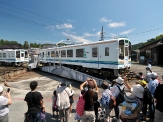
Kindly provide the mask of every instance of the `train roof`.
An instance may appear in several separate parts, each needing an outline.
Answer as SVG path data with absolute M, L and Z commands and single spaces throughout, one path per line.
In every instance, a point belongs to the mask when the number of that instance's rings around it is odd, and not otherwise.
M 117 41 L 118 40 L 125 39 L 130 40 L 126 38 L 116 38 L 118 39 L 113 39 L 102 41 L 91 42 L 87 43 L 77 44 L 69 45 L 60 47 L 56 47 L 44 49 L 41 50 L 45 50 L 49 49 L 50 51 L 50 49 L 61 48 L 66 48 L 75 47 L 89 45 L 99 44 L 108 43 L 112 43 Z

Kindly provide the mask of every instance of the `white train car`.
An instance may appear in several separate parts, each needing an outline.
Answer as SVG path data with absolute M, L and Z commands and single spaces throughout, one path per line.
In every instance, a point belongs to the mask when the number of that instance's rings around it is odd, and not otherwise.
M 131 64 L 131 43 L 129 39 L 125 38 L 117 38 L 119 39 L 114 39 L 106 41 L 101 41 L 90 43 L 84 44 L 70 45 L 61 47 L 57 47 L 49 49 L 44 49 L 40 50 L 39 61 L 43 64 L 49 64 L 51 63 L 60 64 L 69 68 L 75 69 L 81 71 L 88 72 L 89 74 L 94 73 L 102 73 L 104 77 L 115 76 L 117 76 L 118 72 L 123 69 L 130 68 Z
M 0 64 L 3 65 L 19 66 L 21 66 L 25 63 L 29 62 L 29 60 L 28 51 L 23 49 L 13 49 L 15 50 L 11 49 L 3 49 L 5 50 L 0 50 Z

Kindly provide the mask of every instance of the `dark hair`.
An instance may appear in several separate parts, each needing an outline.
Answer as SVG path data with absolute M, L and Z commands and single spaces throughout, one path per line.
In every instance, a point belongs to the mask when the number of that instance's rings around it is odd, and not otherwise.
M 141 72 L 139 72 L 139 75 L 143 75 L 143 73 Z
M 56 95 L 56 89 L 53 93 L 53 95 Z
M 85 93 L 84 98 L 84 99 L 90 103 L 92 106 L 94 103 L 94 91 L 91 89 L 87 89 L 89 90 Z
M 136 79 L 140 79 L 140 75 L 136 75 L 135 79 L 136 77 Z
M 37 89 L 35 88 L 38 86 L 38 82 L 37 81 L 33 81 L 30 83 L 30 86 L 31 90 Z

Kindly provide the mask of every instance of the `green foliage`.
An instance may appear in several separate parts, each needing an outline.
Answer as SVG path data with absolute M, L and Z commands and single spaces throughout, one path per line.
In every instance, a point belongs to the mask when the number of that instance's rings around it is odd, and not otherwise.
M 0 42 L 0 46 L 6 45 L 19 44 L 17 41 L 10 41 L 1 39 Z M 20 45 L 21 45 L 21 44 L 20 43 Z

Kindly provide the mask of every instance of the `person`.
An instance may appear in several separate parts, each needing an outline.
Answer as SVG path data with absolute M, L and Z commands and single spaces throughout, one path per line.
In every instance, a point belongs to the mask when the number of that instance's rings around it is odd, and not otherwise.
M 152 73 L 150 77 L 151 77 L 151 78 L 148 84 L 148 88 L 152 95 L 153 95 L 156 89 L 156 88 L 158 85 L 159 83 L 157 79 L 156 81 L 157 74 L 156 73 Z
M 98 122 L 98 112 L 100 105 L 99 100 L 98 102 L 98 97 L 96 97 L 94 101 L 94 109 L 96 118 L 96 122 Z
M 125 85 L 134 96 L 136 97 L 142 102 L 143 99 L 144 89 L 142 85 L 138 84 L 131 86 L 130 85 L 127 80 L 126 76 L 124 76 L 124 81 Z
M 122 103 L 121 104 L 122 107 L 121 111 L 120 118 L 122 122 L 126 122 L 130 121 L 139 122 L 139 116 L 141 109 L 141 104 L 140 100 L 136 97 L 130 92 L 126 92 L 125 96 L 124 94 L 125 101 Z
M 163 99 L 162 95 L 163 91 L 163 84 L 160 84 L 156 89 L 154 93 L 154 98 L 156 99 L 156 103 L 155 116 L 154 121 L 157 122 L 163 122 Z
M 112 92 L 108 89 L 109 85 L 110 84 L 106 81 L 104 81 L 101 85 L 102 89 L 104 89 L 104 92 L 102 94 L 102 98 L 100 100 L 101 105 L 105 108 L 106 112 L 106 117 L 105 115 L 104 121 L 107 122 L 110 120 L 110 113 L 113 108 L 116 104 L 116 102 L 115 98 L 112 94 Z
M 37 81 L 33 81 L 30 83 L 30 87 L 31 91 L 26 94 L 24 101 L 26 101 L 28 108 L 28 112 L 30 116 L 30 121 L 33 122 L 42 122 L 41 117 L 41 111 L 45 112 L 45 109 L 42 95 L 41 94 L 41 93 L 36 91 L 38 84 L 38 82 Z
M 82 122 L 87 122 L 85 121 L 89 120 L 89 122 L 95 122 L 95 118 L 96 118 L 94 110 L 94 102 L 98 96 L 98 87 L 96 81 L 93 79 L 88 79 L 80 85 L 80 88 L 81 92 L 83 90 L 85 85 L 87 86 L 87 89 L 84 94 L 84 97 L 83 97 L 85 101 L 84 112 L 84 114 L 82 116 Z M 95 88 L 95 92 L 94 90 Z
M 151 65 L 152 61 L 148 59 L 147 62 L 147 67 L 149 67 L 151 69 L 152 66 Z
M 57 98 L 56 89 L 53 93 L 52 100 L 52 113 L 54 118 L 55 114 L 56 111 L 56 116 L 58 120 L 59 115 L 58 111 L 59 113 L 58 106 L 56 104 Z
M 140 78 L 140 80 L 144 80 L 144 76 L 142 72 L 137 73 L 139 74 Z
M 149 67 L 146 67 L 146 72 L 147 70 L 146 76 L 143 78 L 145 79 L 148 84 L 151 79 L 152 74 L 156 74 L 156 73 L 152 71 Z
M 110 91 L 111 91 L 113 96 L 116 98 L 121 91 L 124 91 L 125 87 L 124 83 L 124 79 L 121 78 L 123 77 L 119 77 L 115 80 L 113 80 L 113 85 L 114 86 L 110 87 Z M 112 119 L 117 120 L 119 119 L 119 107 L 118 107 L 120 103 L 119 102 L 118 104 L 116 100 L 116 104 L 114 107 L 115 114 L 115 118 Z
M 9 122 L 9 117 L 8 116 L 9 110 L 8 105 L 11 105 L 12 102 L 10 94 L 10 91 L 6 92 L 3 96 L 3 88 L 4 87 L 0 86 L 0 122 Z
M 69 89 L 70 88 L 66 86 L 66 82 L 65 81 L 62 81 L 61 85 L 60 83 L 60 87 L 58 87 L 56 91 L 57 91 L 57 95 L 59 102 L 58 106 L 59 112 L 60 122 L 64 122 L 64 117 L 66 121 L 67 122 L 69 122 L 69 110 L 70 104 L 69 97 L 73 95 L 74 91 L 70 92 L 72 91 Z
M 73 102 L 74 104 L 73 94 L 69 97 L 70 103 L 70 108 L 69 115 L 71 118 L 72 106 Z M 71 91 L 72 92 L 73 92 L 71 84 L 69 84 L 68 83 L 67 88 L 68 86 Z

